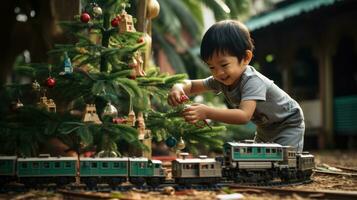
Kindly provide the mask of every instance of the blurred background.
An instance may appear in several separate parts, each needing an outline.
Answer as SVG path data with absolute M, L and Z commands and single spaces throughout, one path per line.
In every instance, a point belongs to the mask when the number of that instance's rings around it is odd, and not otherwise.
M 163 71 L 171 74 L 180 73 L 187 73 L 190 78 L 203 78 L 209 75 L 209 70 L 199 58 L 199 51 L 200 41 L 204 32 L 216 21 L 224 19 L 239 19 L 247 25 L 255 42 L 254 58 L 251 64 L 282 88 L 301 104 L 305 115 L 306 127 L 305 150 L 330 148 L 351 150 L 357 148 L 357 65 L 356 57 L 357 29 L 355 19 L 357 19 L 357 1 L 353 0 L 156 0 L 160 5 L 160 12 L 158 17 L 152 21 L 151 27 L 152 43 L 152 62 Z M 51 49 L 54 44 L 74 41 L 58 25 L 58 21 L 69 20 L 74 20 L 74 16 L 79 14 L 83 8 L 81 0 L 7 0 L 2 2 L 0 17 L 3 28 L 1 32 L 0 85 L 11 83 L 15 78 L 12 72 L 13 67 L 22 63 L 37 62 L 46 62 L 48 58 L 47 51 Z M 250 123 L 244 126 L 238 126 L 228 125 L 225 140 L 235 140 L 252 138 L 256 127 Z M 194 97 L 194 101 L 203 102 L 217 106 L 226 106 L 222 96 L 207 94 L 208 95 Z M 128 12 L 135 17 L 140 15 L 140 4 L 145 0 L 132 0 Z

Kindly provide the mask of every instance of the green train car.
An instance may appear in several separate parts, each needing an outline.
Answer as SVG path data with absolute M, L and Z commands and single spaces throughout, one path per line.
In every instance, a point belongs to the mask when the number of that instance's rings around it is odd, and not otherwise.
M 155 186 L 160 184 L 164 182 L 165 178 L 165 175 L 164 170 L 162 167 L 162 162 L 158 160 L 150 160 L 146 158 L 129 158 L 130 167 L 129 176 L 129 181 L 134 184 L 137 185 L 142 185 L 146 182 L 148 185 Z
M 74 178 L 76 174 L 76 167 L 77 159 L 73 157 L 55 157 L 43 156 L 45 157 L 17 158 L 17 176 L 21 182 L 28 186 L 35 186 L 39 184 L 55 183 L 58 185 L 62 185 L 67 184 L 71 182 L 74 182 Z
M 4 184 L 9 182 L 15 180 L 16 172 L 16 167 L 17 157 L 15 156 L 3 156 L 1 157 L 0 158 L 0 186 L 4 185 Z
M 93 187 L 97 185 L 95 184 L 102 183 L 107 183 L 112 186 L 115 186 L 127 181 L 128 173 L 128 158 L 80 158 L 80 171 L 81 181 L 85 183 L 88 186 Z

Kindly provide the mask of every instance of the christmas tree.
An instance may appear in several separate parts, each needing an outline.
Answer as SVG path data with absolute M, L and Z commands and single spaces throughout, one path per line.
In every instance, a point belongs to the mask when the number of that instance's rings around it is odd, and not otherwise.
M 183 106 L 171 109 L 166 103 L 167 92 L 174 84 L 182 81 L 188 77 L 184 74 L 169 75 L 160 73 L 159 69 L 150 62 L 151 40 L 150 31 L 143 29 L 142 33 L 135 29 L 136 18 L 128 12 L 131 3 L 127 0 L 98 0 L 83 2 L 83 9 L 75 20 L 61 23 L 65 29 L 73 33 L 76 42 L 65 44 L 58 44 L 48 53 L 52 56 L 48 63 L 34 63 L 16 66 L 14 73 L 31 81 L 27 83 L 16 81 L 4 87 L 6 99 L 1 103 L 13 105 L 0 116 L 0 140 L 3 144 L 0 148 L 0 154 L 6 155 L 35 156 L 44 151 L 44 147 L 63 146 L 68 147 L 67 152 L 73 151 L 79 154 L 86 152 L 95 152 L 95 156 L 107 156 L 132 155 L 143 151 L 150 158 L 151 142 L 165 141 L 166 145 L 175 150 L 185 149 L 194 153 L 200 149 L 219 148 L 222 143 L 218 138 L 224 128 L 207 126 L 207 122 L 200 124 L 192 125 L 185 122 L 180 115 Z M 144 25 L 157 15 L 159 7 L 156 1 L 152 0 L 144 20 Z

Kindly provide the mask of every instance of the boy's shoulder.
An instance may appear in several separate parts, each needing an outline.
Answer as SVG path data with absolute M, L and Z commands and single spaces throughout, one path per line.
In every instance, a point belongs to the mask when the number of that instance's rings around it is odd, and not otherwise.
M 274 82 L 268 78 L 255 69 L 253 66 L 248 65 L 247 68 L 242 75 L 241 80 L 241 86 L 246 85 L 262 85 L 262 84 L 267 86 L 268 87 Z

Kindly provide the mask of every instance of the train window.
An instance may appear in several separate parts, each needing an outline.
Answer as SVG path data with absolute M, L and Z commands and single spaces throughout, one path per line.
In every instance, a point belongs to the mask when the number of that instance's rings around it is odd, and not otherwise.
M 240 153 L 242 154 L 246 153 L 246 148 L 240 148 Z
M 247 153 L 250 154 L 252 153 L 252 147 L 248 147 L 247 149 Z
M 257 149 L 257 153 L 260 154 L 261 152 L 261 148 L 259 147 L 255 148 Z
M 201 169 L 208 169 L 208 165 L 201 165 Z
M 49 162 L 44 162 L 43 164 L 43 168 L 49 168 L 50 167 Z
M 37 162 L 33 162 L 32 164 L 32 168 L 39 168 L 39 163 Z
M 91 168 L 97 168 L 98 167 L 96 162 L 92 162 L 91 164 Z
M 237 153 L 241 152 L 240 151 L 240 148 L 234 148 L 234 152 Z
M 65 162 L 65 168 L 71 168 L 71 162 L 67 162 L 69 161 Z
M 276 154 L 276 148 L 272 148 L 271 150 L 273 154 Z
M 119 166 L 119 162 L 114 162 L 113 164 L 113 168 L 119 168 L 120 164 Z
M 108 163 L 107 162 L 103 162 L 102 164 L 102 168 L 108 168 Z
M 198 169 L 199 168 L 199 164 L 193 164 L 192 169 Z
M 271 150 L 270 148 L 266 148 L 266 153 L 269 154 L 270 154 Z
M 278 148 L 277 152 L 280 153 L 282 152 L 282 149 Z
M 27 167 L 27 163 L 21 163 L 21 168 L 26 169 Z
M 211 169 L 214 169 L 215 168 L 213 163 L 212 165 L 211 163 Z
M 54 164 L 54 168 L 60 168 L 60 162 L 55 162 Z
M 156 168 L 160 168 L 160 164 L 155 164 L 154 168 L 155 167 Z
M 139 164 L 140 169 L 141 168 L 145 168 L 145 163 L 143 162 Z

